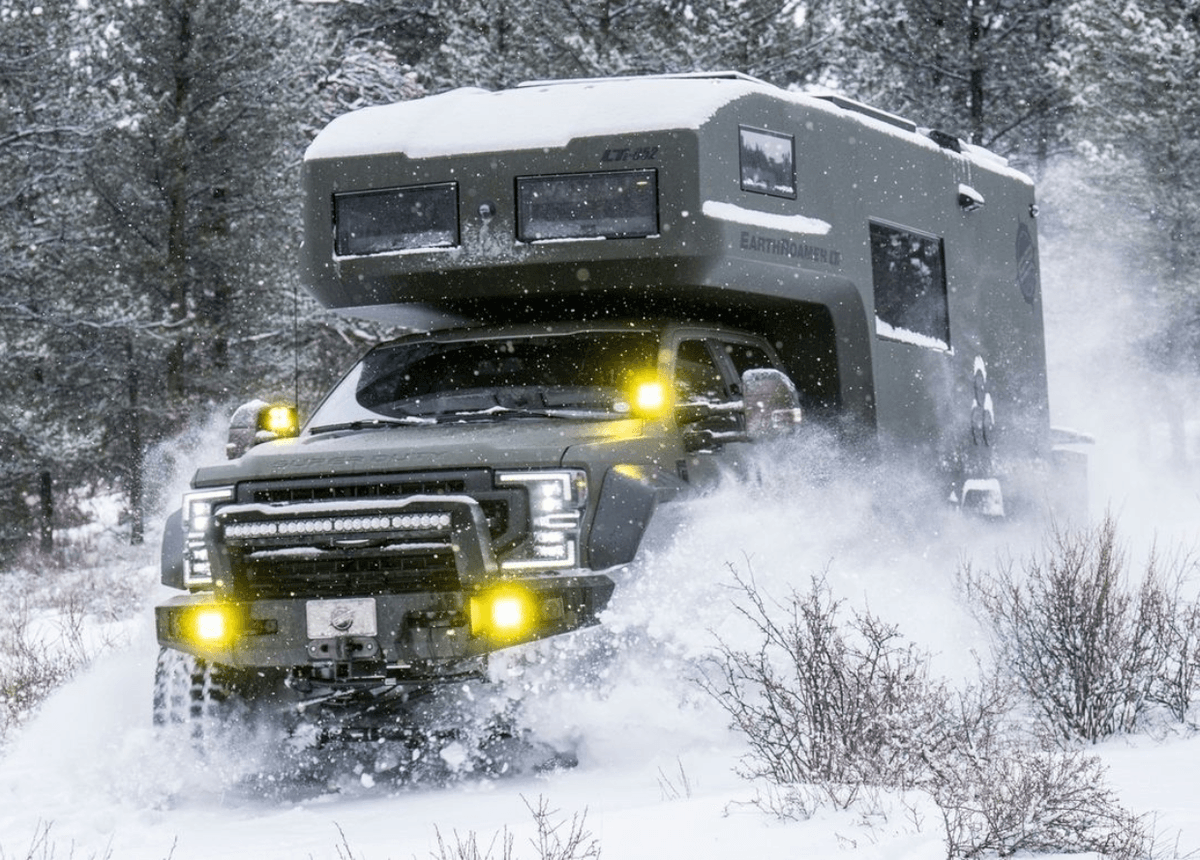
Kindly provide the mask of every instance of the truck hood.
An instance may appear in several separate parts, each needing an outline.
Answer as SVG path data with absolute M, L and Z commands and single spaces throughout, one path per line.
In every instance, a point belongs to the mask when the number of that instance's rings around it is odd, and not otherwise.
M 330 432 L 258 445 L 236 460 L 199 469 L 193 484 L 201 486 L 267 478 L 329 476 L 370 472 L 418 471 L 483 467 L 547 467 L 560 464 L 567 449 L 579 445 L 616 444 L 644 436 L 647 422 L 635 419 L 596 421 L 511 419 L 500 422 L 469 422 L 450 424 L 404 426 Z

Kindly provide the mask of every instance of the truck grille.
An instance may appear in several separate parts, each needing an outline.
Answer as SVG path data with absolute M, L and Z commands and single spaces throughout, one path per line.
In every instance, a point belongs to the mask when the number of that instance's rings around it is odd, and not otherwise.
M 526 521 L 521 493 L 493 487 L 490 471 L 448 475 L 346 477 L 278 482 L 249 482 L 238 486 L 235 503 L 217 509 L 217 561 L 227 588 L 243 599 L 315 598 L 456 590 L 462 588 L 448 510 L 470 498 L 484 515 L 491 552 L 522 539 L 509 524 Z
M 462 479 L 418 480 L 380 481 L 368 483 L 322 481 L 318 483 L 308 482 L 284 485 L 249 485 L 241 496 L 247 496 L 246 501 L 268 504 L 282 504 L 325 501 L 373 499 L 393 499 L 413 495 L 463 494 L 467 492 L 466 481 Z
M 417 554 L 369 555 L 281 559 L 249 556 L 243 559 L 236 574 L 240 594 L 250 600 L 300 597 L 311 598 L 378 595 L 382 594 L 456 590 L 459 584 L 454 555 L 449 549 L 425 551 Z

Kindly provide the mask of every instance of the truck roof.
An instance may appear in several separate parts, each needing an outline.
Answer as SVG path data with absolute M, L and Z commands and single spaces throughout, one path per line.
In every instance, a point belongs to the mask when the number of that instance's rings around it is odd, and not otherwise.
M 1008 165 L 1003 157 L 940 132 L 929 133 L 907 119 L 839 95 L 795 92 L 734 72 L 684 74 L 526 82 L 508 90 L 493 91 L 469 87 L 412 100 L 365 108 L 337 117 L 322 130 L 304 154 L 307 161 L 403 152 L 411 159 L 564 146 L 575 138 L 645 132 L 668 129 L 700 129 L 719 109 L 744 96 L 759 93 L 833 115 L 852 115 L 863 123 L 935 150 L 945 147 L 948 139 L 959 153 L 994 170 Z

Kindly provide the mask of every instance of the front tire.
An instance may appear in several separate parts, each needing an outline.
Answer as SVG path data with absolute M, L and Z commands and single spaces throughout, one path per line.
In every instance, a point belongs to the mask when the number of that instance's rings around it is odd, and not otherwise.
M 206 727 L 210 729 L 227 721 L 232 715 L 236 698 L 228 684 L 221 667 L 191 655 L 170 648 L 161 648 L 156 665 L 152 712 L 154 725 L 162 727 L 171 726 L 189 726 L 195 738 L 204 735 Z

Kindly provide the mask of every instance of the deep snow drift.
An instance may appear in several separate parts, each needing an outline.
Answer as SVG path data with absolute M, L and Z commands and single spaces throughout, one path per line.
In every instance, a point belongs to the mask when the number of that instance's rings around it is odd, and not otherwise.
M 930 653 L 936 674 L 969 679 L 988 644 L 955 593 L 954 572 L 967 557 L 981 563 L 1036 538 L 1006 529 L 983 530 L 955 518 L 919 523 L 880 516 L 872 504 L 877 494 L 862 480 L 813 481 L 802 475 L 727 488 L 698 503 L 653 538 L 641 563 L 621 585 L 603 627 L 515 653 L 494 665 L 494 675 L 524 699 L 526 723 L 543 739 L 576 752 L 575 769 L 494 779 L 466 775 L 449 785 L 396 785 L 367 770 L 342 773 L 338 791 L 296 791 L 247 781 L 246 775 L 271 769 L 258 750 L 241 746 L 199 757 L 182 738 L 155 733 L 148 720 L 155 646 L 149 611 L 126 623 L 130 645 L 111 654 L 52 698 L 0 759 L 0 845 L 8 856 L 22 856 L 46 825 L 57 856 L 132 858 L 428 857 L 443 840 L 478 834 L 481 850 L 503 829 L 513 835 L 515 856 L 533 856 L 531 805 L 543 800 L 565 820 L 579 815 L 608 858 L 727 857 L 738 851 L 773 856 L 941 857 L 944 853 L 935 808 L 885 799 L 869 814 L 827 811 L 806 822 L 780 823 L 751 805 L 756 789 L 734 775 L 741 741 L 726 730 L 726 715 L 692 682 L 696 668 L 717 639 L 751 645 L 744 619 L 732 608 L 733 571 L 752 576 L 763 591 L 779 598 L 823 572 L 834 594 L 885 619 Z M 1200 740 L 1175 740 L 1162 746 L 1145 737 L 1104 747 L 1123 800 L 1133 811 L 1161 813 L 1156 826 L 1166 834 L 1181 830 L 1183 846 L 1200 845 L 1200 814 L 1191 808 L 1189 781 L 1200 763 Z
M 1010 528 L 981 530 L 958 519 L 881 516 L 876 501 L 898 494 L 905 476 L 844 474 L 808 448 L 802 475 L 775 476 L 768 468 L 754 485 L 726 487 L 658 528 L 639 563 L 621 583 L 603 627 L 513 653 L 493 665 L 496 680 L 523 701 L 525 722 L 540 738 L 575 752 L 579 764 L 571 769 L 493 779 L 466 774 L 448 785 L 396 785 L 370 769 L 343 772 L 336 791 L 291 791 L 288 785 L 253 784 L 246 775 L 271 769 L 251 743 L 198 757 L 180 738 L 154 732 L 149 717 L 155 646 L 149 609 L 105 632 L 128 641 L 52 697 L 0 757 L 0 857 L 111 857 L 115 860 L 238 858 L 404 858 L 437 856 L 439 834 L 449 844 L 477 833 L 482 854 L 502 830 L 513 835 L 515 857 L 535 857 L 528 841 L 535 831 L 529 807 L 542 799 L 567 822 L 576 815 L 609 858 L 770 856 L 944 857 L 941 833 L 933 806 L 883 797 L 869 813 L 824 811 L 805 822 L 778 822 L 752 805 L 757 789 L 734 774 L 743 743 L 726 728 L 727 716 L 692 682 L 697 667 L 720 639 L 750 645 L 750 631 L 733 606 L 733 572 L 752 577 L 765 593 L 781 598 L 823 572 L 835 596 L 878 615 L 930 654 L 933 672 L 955 680 L 972 678 L 987 639 L 955 591 L 955 571 L 964 560 L 986 568 L 1000 552 L 1019 557 L 1042 539 Z M 1113 511 L 1137 572 L 1152 544 L 1193 550 L 1200 503 L 1188 471 L 1166 464 L 1162 387 L 1190 388 L 1195 381 L 1131 374 L 1130 335 L 1139 326 L 1130 292 L 1074 275 L 1095 270 L 1095 260 L 1046 243 L 1046 310 L 1052 361 L 1051 391 L 1055 422 L 1097 435 L 1092 461 L 1092 515 Z M 1136 813 L 1156 813 L 1154 829 L 1183 853 L 1200 848 L 1200 812 L 1194 801 L 1200 737 L 1122 738 L 1098 747 L 1124 805 Z M 153 548 L 134 577 L 155 582 Z M 212 444 L 195 457 L 214 458 L 220 449 Z

